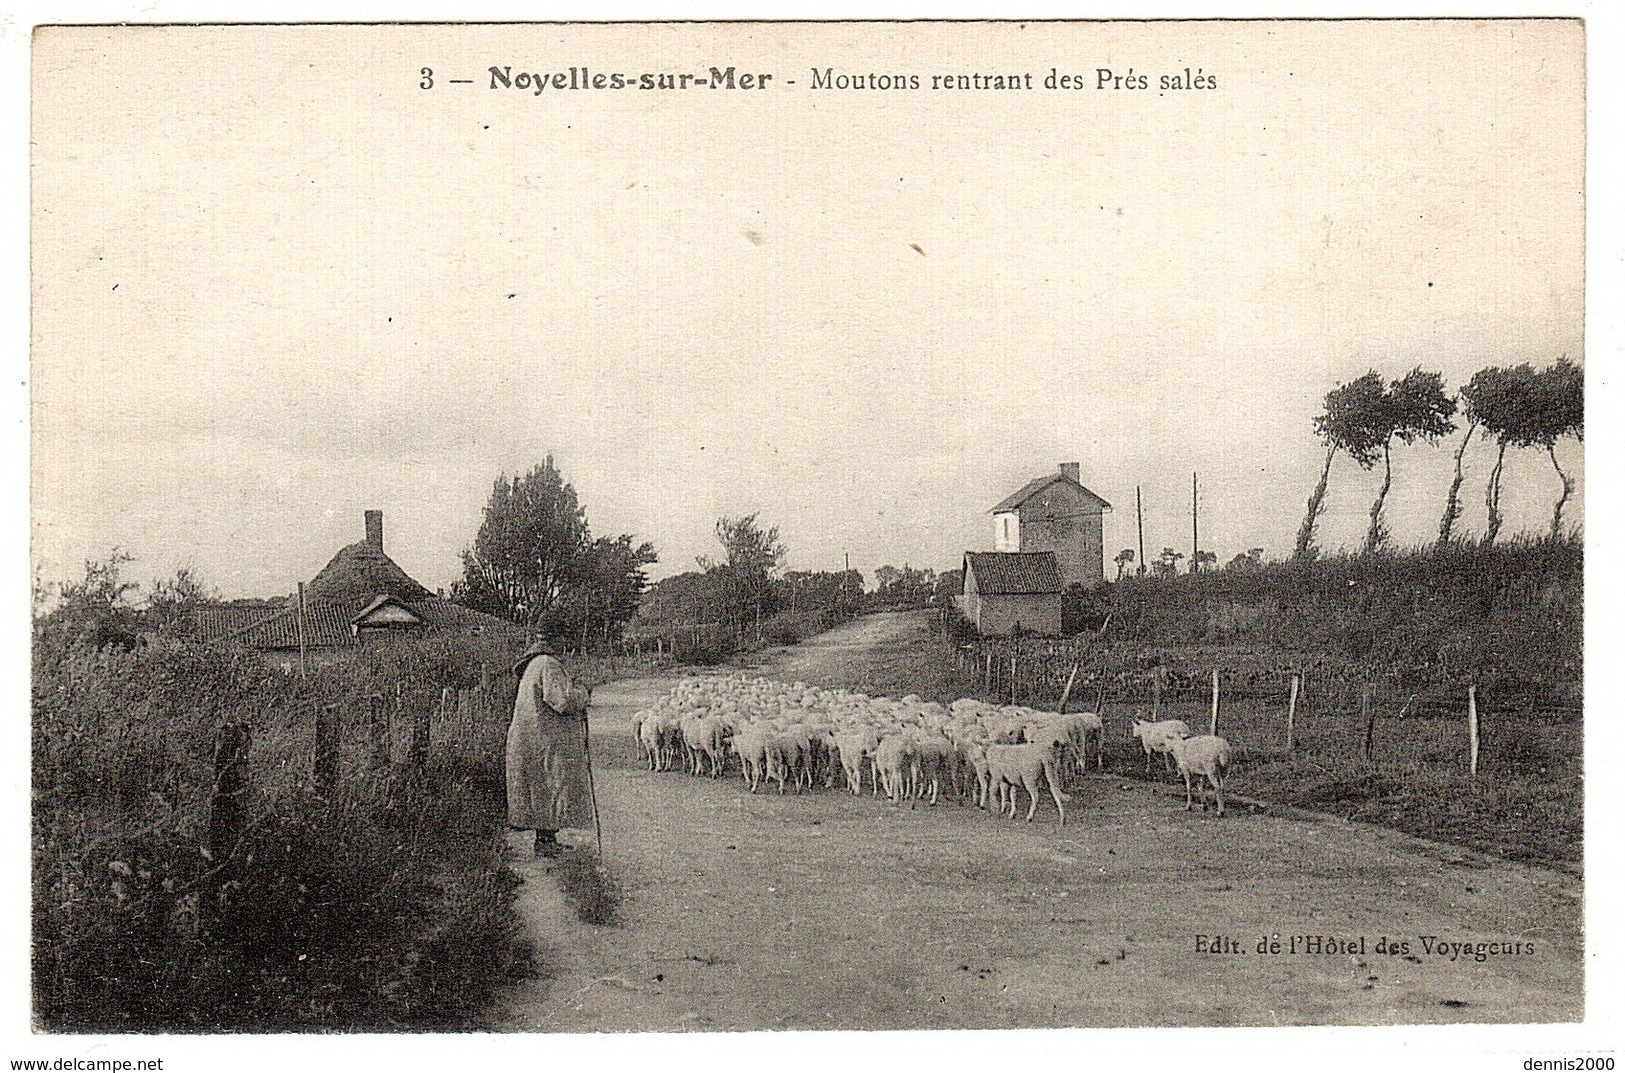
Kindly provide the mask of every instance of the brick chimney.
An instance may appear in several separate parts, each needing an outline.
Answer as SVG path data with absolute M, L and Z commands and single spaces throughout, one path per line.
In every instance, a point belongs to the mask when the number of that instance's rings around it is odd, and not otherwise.
M 1059 465 L 1060 474 L 1075 483 L 1081 483 L 1080 478 L 1080 464 L 1076 462 L 1066 462 Z
M 366 510 L 365 515 L 365 521 L 366 543 L 379 552 L 384 552 L 383 521 L 383 512 L 379 510 Z

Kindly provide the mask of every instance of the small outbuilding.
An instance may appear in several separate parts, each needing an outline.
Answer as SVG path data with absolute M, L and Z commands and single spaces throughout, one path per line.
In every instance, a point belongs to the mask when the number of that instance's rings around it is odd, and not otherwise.
M 1061 576 L 1055 552 L 965 552 L 963 564 L 963 593 L 958 599 L 963 612 L 982 635 L 1008 635 L 1017 631 L 1052 636 L 1061 634 Z

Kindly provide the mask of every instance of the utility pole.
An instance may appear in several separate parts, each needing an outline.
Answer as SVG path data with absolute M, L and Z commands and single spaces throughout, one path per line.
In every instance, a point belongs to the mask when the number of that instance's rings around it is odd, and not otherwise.
M 1143 517 L 1140 486 L 1136 485 L 1136 513 L 1138 537 L 1139 564 L 1137 574 L 1144 575 L 1147 571 L 1143 526 Z
M 306 675 L 305 586 L 304 581 L 298 581 L 297 588 L 296 624 L 299 651 L 299 673 L 302 680 Z
M 1194 573 L 1198 572 L 1200 567 L 1198 531 L 1197 478 L 1197 473 L 1193 471 L 1192 480 L 1191 512 L 1192 530 L 1192 551 L 1190 571 Z

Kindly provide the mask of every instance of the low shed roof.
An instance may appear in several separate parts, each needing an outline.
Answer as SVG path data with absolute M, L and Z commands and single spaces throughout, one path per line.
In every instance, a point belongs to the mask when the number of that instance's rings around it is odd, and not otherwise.
M 1059 567 L 1054 552 L 966 552 L 965 557 L 966 576 L 975 575 L 977 593 L 984 595 L 1019 595 L 1060 593 L 1062 589 Z

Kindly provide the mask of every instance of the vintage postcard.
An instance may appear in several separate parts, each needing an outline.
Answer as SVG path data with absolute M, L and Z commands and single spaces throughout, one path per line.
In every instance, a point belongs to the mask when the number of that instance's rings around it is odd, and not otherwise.
M 276 1032 L 282 1061 L 308 1061 L 298 1039 L 370 1032 L 393 1061 L 504 1059 L 592 1034 L 657 1034 L 672 1047 L 749 1059 L 742 1033 L 954 1030 L 1062 1030 L 1007 1037 L 1022 1048 L 1190 1046 L 1191 1035 L 1080 1031 L 1238 1027 L 1251 1054 L 1351 1037 L 1371 1055 L 1420 1040 L 1503 1062 L 1603 1060 L 1574 1043 L 1598 1015 L 1584 910 L 1601 818 L 1584 810 L 1588 23 L 1536 18 L 40 25 L 31 39 L 29 384 L 32 606 L 30 1035 L 6 1057 L 153 1063 Z M 1307 1038 L 1275 1030 L 1362 1026 L 1399 1034 Z

